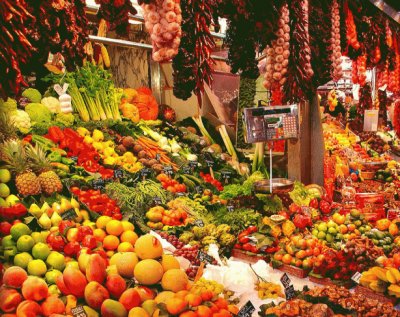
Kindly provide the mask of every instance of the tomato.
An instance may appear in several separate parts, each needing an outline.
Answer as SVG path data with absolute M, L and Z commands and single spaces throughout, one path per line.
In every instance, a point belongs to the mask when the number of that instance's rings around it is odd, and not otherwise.
M 250 240 L 251 239 L 246 236 L 243 237 L 239 238 L 239 243 L 244 244 L 248 243 Z
M 247 230 L 250 232 L 248 233 L 253 233 L 258 231 L 256 230 L 258 230 L 256 226 L 249 226 Z
M 253 246 L 251 244 L 247 243 L 245 243 L 244 245 L 243 243 L 242 249 L 246 251 L 251 251 L 251 250 Z
M 116 213 L 112 215 L 112 218 L 117 220 L 121 220 L 122 218 L 122 214 L 118 213 Z
M 167 189 L 169 192 L 173 193 L 177 192 L 176 191 L 175 187 L 169 186 L 168 185 Z
M 97 246 L 97 242 L 96 238 L 92 235 L 87 235 L 83 238 L 82 242 L 82 246 L 89 248 L 89 249 L 93 249 Z

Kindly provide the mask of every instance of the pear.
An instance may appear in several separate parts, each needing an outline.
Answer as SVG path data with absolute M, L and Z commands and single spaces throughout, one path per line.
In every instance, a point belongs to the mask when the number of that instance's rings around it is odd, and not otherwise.
M 43 212 L 40 207 L 36 204 L 32 204 L 29 209 L 29 213 L 33 215 L 36 218 L 40 218 L 43 213 Z
M 62 198 L 61 200 L 60 209 L 61 213 L 62 213 L 72 208 L 71 202 L 67 199 L 66 198 Z
M 71 198 L 70 202 L 73 208 L 79 208 L 79 202 L 73 198 Z
M 58 202 L 54 202 L 52 205 L 52 208 L 54 212 L 56 212 L 60 213 L 61 211 L 61 206 Z
M 42 212 L 47 212 L 48 209 L 50 209 L 50 206 L 46 201 L 42 206 L 41 208 Z
M 46 213 L 43 213 L 39 219 L 38 222 L 41 227 L 45 229 L 50 229 L 52 225 L 51 219 L 49 217 Z
M 62 220 L 61 216 L 56 212 L 53 212 L 53 213 L 50 219 L 51 219 L 51 224 L 54 226 L 58 226 Z

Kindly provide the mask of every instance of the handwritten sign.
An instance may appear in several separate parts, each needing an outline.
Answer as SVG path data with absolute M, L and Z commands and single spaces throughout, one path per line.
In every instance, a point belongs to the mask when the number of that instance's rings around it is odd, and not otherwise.
M 177 192 L 176 195 L 178 197 L 183 197 L 187 195 L 183 192 Z
M 161 198 L 157 196 L 156 195 L 153 199 L 153 201 L 156 205 L 160 205 L 162 202 Z
M 196 186 L 195 189 L 198 194 L 202 194 L 203 192 L 203 190 L 201 186 Z
M 197 258 L 201 261 L 199 262 L 212 263 L 213 261 L 213 257 L 212 257 L 204 252 L 202 251 L 198 251 Z
M 77 215 L 74 209 L 72 208 L 68 210 L 61 214 L 61 218 L 64 220 L 71 220 L 77 217 Z
M 294 287 L 291 283 L 291 281 L 287 273 L 284 273 L 281 278 L 280 280 L 282 284 L 284 287 L 286 298 L 288 300 L 289 300 L 295 296 L 295 292 Z
M 84 306 L 78 305 L 80 306 L 77 306 L 73 308 L 71 308 L 71 312 L 74 317 L 87 317 L 87 315 L 83 307 Z
M 140 173 L 143 178 L 144 179 L 150 175 L 151 174 L 151 170 L 148 168 L 144 168 L 140 170 Z
M 231 178 L 231 173 L 232 175 L 231 171 L 222 171 L 221 174 L 222 178 L 226 180 L 227 180 Z
M 231 204 L 226 206 L 228 207 L 227 208 L 229 212 L 233 212 L 235 208 L 235 206 Z
M 105 188 L 105 184 L 104 179 L 98 178 L 100 179 L 93 180 L 92 183 L 93 188 L 97 190 L 97 189 L 100 190 Z
M 171 175 L 173 174 L 173 170 L 172 166 L 168 165 L 166 166 L 165 167 L 164 165 L 163 170 L 166 175 Z
M 185 174 L 191 174 L 192 170 L 191 170 L 190 166 L 183 166 L 182 168 L 182 172 Z
M 189 167 L 193 169 L 198 167 L 198 162 L 196 161 L 191 160 L 189 161 L 188 162 Z
M 362 276 L 360 272 L 356 272 L 351 278 L 355 283 L 359 284 L 361 276 Z
M 200 219 L 196 219 L 198 220 L 194 221 L 194 225 L 200 227 L 204 227 L 204 222 Z
M 205 160 L 205 161 L 207 165 L 207 167 L 213 168 L 215 163 L 214 162 L 213 160 Z
M 123 178 L 124 174 L 123 170 L 119 169 L 115 169 L 117 170 L 114 170 L 114 178 L 118 179 L 119 178 Z
M 239 317 L 251 317 L 255 310 L 255 308 L 251 301 L 248 301 L 239 311 L 237 315 Z
M 70 159 L 74 161 L 76 164 L 78 161 L 78 157 L 76 156 L 71 156 Z
M 158 152 L 155 157 L 155 158 L 158 162 L 160 159 L 160 155 Z

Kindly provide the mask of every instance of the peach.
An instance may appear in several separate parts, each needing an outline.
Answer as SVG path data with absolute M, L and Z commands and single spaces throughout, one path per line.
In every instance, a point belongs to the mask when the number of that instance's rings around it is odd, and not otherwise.
M 94 281 L 95 281 L 101 284 L 103 283 L 107 275 L 106 270 L 106 263 L 104 259 L 98 254 L 91 254 L 89 258 L 88 264 L 86 268 L 86 277 L 89 282 Z
M 124 292 L 123 293 L 119 299 L 119 302 L 124 306 L 127 311 L 131 310 L 132 308 L 140 306 L 141 302 L 141 298 L 139 293 L 136 289 L 132 288 L 128 289 Z
M 182 313 L 178 316 L 181 317 L 196 317 L 198 316 L 195 312 L 191 311 L 187 311 Z
M 69 289 L 70 293 L 75 296 L 79 298 L 83 297 L 84 295 L 85 288 L 87 284 L 87 282 L 86 278 L 81 271 L 75 268 L 72 267 L 68 267 L 64 270 L 63 275 L 63 280 L 67 289 Z
M 128 317 L 150 317 L 150 316 L 143 308 L 139 307 L 133 307 L 129 312 L 129 313 Z
M 86 269 L 88 265 L 88 264 L 91 254 L 89 254 L 85 252 L 81 252 L 81 253 L 78 258 L 78 262 L 79 268 L 84 274 L 86 273 Z
M 202 302 L 203 301 L 201 296 L 196 294 L 191 294 L 190 292 L 185 298 L 189 305 L 193 307 L 199 306 Z
M 56 284 L 60 292 L 61 291 L 64 295 L 68 295 L 71 294 L 70 290 L 65 286 L 63 275 L 59 275 L 56 280 Z
M 141 299 L 142 303 L 143 302 L 146 300 L 153 299 L 155 298 L 157 294 L 151 289 L 145 286 L 136 286 L 135 289 L 137 289 L 140 295 Z
M 105 285 L 109 292 L 111 296 L 111 297 L 118 298 L 120 297 L 122 293 L 126 290 L 127 286 L 125 280 L 118 274 L 111 274 L 107 276 L 106 284 Z
M 33 317 L 40 316 L 42 313 L 41 306 L 36 302 L 32 300 L 25 300 L 19 304 L 17 308 L 16 315 L 19 317 Z
M 22 300 L 22 297 L 20 293 L 14 289 L 13 289 L 4 288 L 0 290 L 0 308 L 3 312 L 10 313 L 15 312 L 15 311 Z
M 212 310 L 208 307 L 204 305 L 201 305 L 197 307 L 197 313 L 198 317 L 211 317 L 213 314 Z
M 107 299 L 102 303 L 101 308 L 101 316 L 104 317 L 127 317 L 128 313 L 124 306 L 119 302 L 114 300 L 108 299 Z
M 169 313 L 173 315 L 177 315 L 181 313 L 187 309 L 188 303 L 183 299 L 174 297 L 166 300 L 166 308 Z
M 88 305 L 89 306 L 95 309 L 99 309 L 104 301 L 110 297 L 108 292 L 106 288 L 101 285 L 100 283 L 93 281 L 94 282 L 89 282 L 86 287 L 84 293 L 85 300 Z
M 22 285 L 22 294 L 24 298 L 28 300 L 32 300 L 37 302 L 41 300 L 46 298 L 48 295 L 48 287 L 45 281 L 42 279 L 38 277 L 34 276 L 29 276 Z
M 27 279 L 28 275 L 26 271 L 22 268 L 17 266 L 12 266 L 7 269 L 4 273 L 3 278 L 3 284 L 4 284 L 9 287 L 16 288 L 20 288 L 25 280 Z
M 47 297 L 45 301 L 41 304 L 42 312 L 43 316 L 49 316 L 53 314 L 61 314 L 65 312 L 65 305 L 62 300 L 55 295 L 50 295 L 52 296 Z

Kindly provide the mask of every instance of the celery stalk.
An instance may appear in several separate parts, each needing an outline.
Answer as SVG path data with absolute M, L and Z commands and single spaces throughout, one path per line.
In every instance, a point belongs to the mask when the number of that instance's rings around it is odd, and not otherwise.
M 199 128 L 201 133 L 204 137 L 208 138 L 211 143 L 214 144 L 215 142 L 212 138 L 211 136 L 206 129 L 203 123 L 202 118 L 201 116 L 193 116 L 192 118 L 196 124 Z

